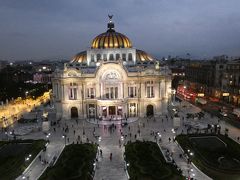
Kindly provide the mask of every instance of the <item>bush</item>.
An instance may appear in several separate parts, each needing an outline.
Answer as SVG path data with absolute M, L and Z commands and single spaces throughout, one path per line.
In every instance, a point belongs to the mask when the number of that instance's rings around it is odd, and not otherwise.
M 92 179 L 93 169 L 93 164 L 96 158 L 97 146 L 92 144 L 87 143 L 85 144 L 73 144 L 66 146 L 59 158 L 55 166 L 47 168 L 47 169 L 44 173 L 40 178 L 40 180 L 50 180 L 69 179 L 73 180 L 75 179 L 90 180 Z
M 166 179 L 183 179 L 180 172 L 172 165 L 166 163 L 164 158 L 157 144 L 152 142 L 147 141 L 143 142 L 139 141 L 137 141 L 133 143 L 128 143 L 125 148 L 126 161 L 131 165 L 128 168 L 129 175 L 132 180 L 140 180 L 147 179 L 151 180 Z

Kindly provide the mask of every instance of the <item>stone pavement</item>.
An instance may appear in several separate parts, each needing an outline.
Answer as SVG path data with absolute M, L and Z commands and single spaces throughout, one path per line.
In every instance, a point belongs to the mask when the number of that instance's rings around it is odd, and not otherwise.
M 103 157 L 99 157 L 99 162 L 98 162 L 94 178 L 94 180 L 127 180 L 126 171 L 125 173 L 124 169 L 123 148 L 120 149 L 118 145 L 106 145 L 101 148 L 103 152 Z M 112 153 L 112 160 L 110 160 L 110 153 Z M 105 141 L 105 138 L 102 140 Z
M 154 119 L 141 118 L 140 120 L 132 122 L 127 126 L 123 127 L 118 123 L 116 123 L 116 129 L 111 129 L 106 124 L 105 126 L 87 122 L 83 120 L 61 120 L 60 124 L 51 128 L 51 135 L 49 139 L 50 141 L 49 147 L 47 151 L 46 159 L 50 162 L 51 158 L 58 155 L 58 154 L 64 146 L 66 140 L 66 144 L 78 142 L 78 136 L 83 143 L 88 139 L 90 141 L 99 143 L 103 153 L 103 157 L 99 159 L 96 170 L 94 180 L 123 180 L 128 179 L 124 170 L 124 160 L 123 155 L 124 151 L 123 146 L 119 147 L 119 141 L 123 144 L 130 140 L 135 141 L 136 139 L 143 140 L 157 141 L 151 133 L 152 131 L 161 133 L 161 142 L 160 146 L 165 149 L 167 149 L 173 154 L 173 158 L 179 168 L 183 169 L 183 175 L 190 176 L 198 180 L 206 180 L 210 179 L 195 167 L 193 165 L 187 164 L 187 160 L 178 156 L 183 153 L 180 147 L 174 142 L 172 140 L 175 136 L 183 131 L 187 132 L 182 122 L 180 127 L 174 134 L 172 130 L 173 124 L 171 118 L 166 119 L 166 114 L 165 114 Z M 30 177 L 29 179 L 35 180 L 43 171 L 45 167 L 37 158 L 36 160 L 25 174 Z M 229 136 L 234 139 L 240 136 L 238 127 L 236 128 L 225 122 L 220 121 L 219 125 L 223 126 L 221 130 L 223 134 L 225 128 L 229 128 Z M 199 109 L 192 105 L 185 108 L 181 107 L 179 113 L 181 117 L 186 117 L 186 113 L 197 112 L 200 110 Z M 41 138 L 45 139 L 47 137 L 41 132 L 35 132 L 21 137 L 24 138 L 40 139 Z M 210 114 L 205 113 L 205 118 L 201 121 L 204 123 L 214 124 L 218 123 L 218 117 L 211 118 Z M 128 136 L 121 141 L 121 130 L 123 134 Z M 114 156 L 111 162 L 109 158 L 111 152 Z M 96 137 L 98 136 L 102 137 L 100 143 Z M 65 132 L 65 127 L 69 127 L 69 132 Z M 62 134 L 66 136 L 66 139 L 62 138 Z M 138 134 L 138 130 L 140 130 L 140 134 Z M 171 138 L 171 142 L 169 142 L 169 138 Z M 83 136 L 83 131 L 86 134 Z
M 198 180 L 206 180 L 211 179 L 204 174 L 200 171 L 190 164 L 187 164 L 187 160 L 179 157 L 179 154 L 183 154 L 182 150 L 181 149 L 177 144 L 178 143 L 173 142 L 173 138 L 182 131 L 183 128 L 186 131 L 182 125 L 175 134 L 172 131 L 173 124 L 172 120 L 168 119 L 168 121 L 165 116 L 161 116 L 163 117 L 155 118 L 155 122 L 153 119 L 146 121 L 146 119 L 141 119 L 140 122 L 140 138 L 138 135 L 138 139 L 142 139 L 147 140 L 154 141 L 156 142 L 155 138 L 152 134 L 151 136 L 151 131 L 158 132 L 161 134 L 161 141 L 160 145 L 162 149 L 167 149 L 173 154 L 173 158 L 176 163 L 181 170 L 182 170 L 184 175 L 192 177 Z M 137 134 L 137 130 L 139 125 L 130 128 L 133 129 L 134 134 Z M 157 142 L 159 142 L 159 138 L 157 138 Z M 169 142 L 169 138 L 171 138 L 171 142 Z M 145 127 L 143 127 L 143 122 L 145 125 Z M 133 140 L 135 139 L 131 138 L 129 139 Z
M 101 125 L 111 125 L 112 123 L 117 124 L 127 123 L 131 123 L 137 121 L 138 119 L 138 117 L 131 117 L 126 120 L 125 119 L 123 120 L 116 120 L 112 121 L 108 120 L 104 120 L 100 121 L 92 118 L 91 119 L 87 119 L 87 122 L 98 125 L 98 124 Z
M 61 143 L 56 143 L 55 142 L 48 144 L 48 145 L 45 152 L 41 151 L 39 154 L 33 161 L 30 165 L 22 174 L 22 176 L 18 177 L 17 180 L 25 179 L 24 178 L 32 180 L 38 179 L 51 163 L 54 157 L 59 157 L 64 147 L 65 146 Z M 40 162 L 39 155 L 41 155 L 41 159 L 46 161 L 47 163 Z

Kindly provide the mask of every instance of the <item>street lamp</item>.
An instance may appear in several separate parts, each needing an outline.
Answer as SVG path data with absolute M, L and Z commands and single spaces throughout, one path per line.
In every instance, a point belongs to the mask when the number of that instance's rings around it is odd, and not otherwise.
M 29 92 L 27 90 L 25 93 L 25 97 L 27 98 Z
M 65 141 L 65 147 L 66 145 L 66 135 L 62 135 L 62 139 L 63 137 Z
M 49 144 L 49 138 L 51 134 L 52 133 L 48 133 L 46 136 L 46 139 Z
M 28 160 L 29 161 L 32 156 L 30 153 L 25 159 L 25 163 L 27 163 L 25 165 L 27 165 Z
M 124 136 L 121 136 L 121 137 L 122 144 L 126 144 L 124 142 Z

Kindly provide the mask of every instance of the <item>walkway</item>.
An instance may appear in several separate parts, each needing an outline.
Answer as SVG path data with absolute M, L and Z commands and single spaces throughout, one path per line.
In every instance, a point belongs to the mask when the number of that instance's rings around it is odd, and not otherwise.
M 210 179 L 195 167 L 186 163 L 188 162 L 183 158 L 179 158 L 179 154 L 183 153 L 180 147 L 174 142 L 172 142 L 173 137 L 180 133 L 182 131 L 187 132 L 182 122 L 180 128 L 174 133 L 172 132 L 173 122 L 170 118 L 166 118 L 167 113 L 159 117 L 149 120 L 142 118 L 139 120 L 128 124 L 128 126 L 123 127 L 119 124 L 116 123 L 116 129 L 114 128 L 110 129 L 108 125 L 97 125 L 97 123 L 91 123 L 81 120 L 62 120 L 60 126 L 55 127 L 56 131 L 51 129 L 50 143 L 47 157 L 49 157 L 48 161 L 62 149 L 65 142 L 61 135 L 66 135 L 67 139 L 66 143 L 76 143 L 79 135 L 83 141 L 83 131 L 85 135 L 90 141 L 99 143 L 103 153 L 103 157 L 98 159 L 99 160 L 95 174 L 94 180 L 127 180 L 127 178 L 124 169 L 123 148 L 119 146 L 119 140 L 125 143 L 130 140 L 135 142 L 135 134 L 139 140 L 146 140 L 155 141 L 154 136 L 150 135 L 152 131 L 159 132 L 162 136 L 162 140 L 161 147 L 166 148 L 173 153 L 173 158 L 178 166 L 182 169 L 184 175 L 193 177 L 198 180 L 206 180 Z M 43 172 L 44 168 L 38 158 L 29 169 L 26 174 L 33 180 L 37 179 L 38 175 Z M 224 122 L 219 122 L 222 127 L 222 134 L 224 131 L 225 127 L 229 129 L 229 136 L 234 139 L 239 135 L 239 129 L 236 128 Z M 186 114 L 190 112 L 195 112 L 200 110 L 194 106 L 191 105 L 185 108 L 181 107 L 179 115 L 186 118 Z M 218 117 L 211 118 L 209 114 L 205 112 L 204 123 L 214 124 L 218 122 Z M 41 132 L 36 132 L 22 137 L 29 138 L 38 139 L 47 137 Z M 121 140 L 121 130 L 124 135 L 128 136 L 122 141 Z M 67 126 L 69 127 L 69 132 L 65 133 L 63 129 Z M 109 158 L 111 152 L 114 156 L 111 162 Z M 100 136 L 102 141 L 98 142 L 98 140 L 95 136 Z M 138 134 L 138 130 L 140 127 L 140 137 Z M 169 138 L 171 138 L 171 142 L 169 142 Z M 187 102 L 186 105 L 190 105 Z
M 38 179 L 47 168 L 53 159 L 54 157 L 58 158 L 62 151 L 64 147 L 65 146 L 61 143 L 50 143 L 47 147 L 46 151 L 44 152 L 42 152 L 42 151 L 38 154 L 41 155 L 41 159 L 46 161 L 47 163 L 46 164 L 40 161 L 39 156 L 37 156 L 23 173 L 21 177 L 20 175 L 16 180 L 27 179 L 34 180 Z
M 127 178 L 126 174 L 124 170 L 124 162 L 123 155 L 123 151 L 122 147 L 121 150 L 118 145 L 106 145 L 101 148 L 103 152 L 103 157 L 101 158 L 100 156 L 99 160 L 95 174 L 94 179 L 95 180 L 127 180 Z M 112 153 L 113 157 L 111 161 L 109 157 L 110 153 Z M 105 141 L 105 140 L 106 139 L 102 140 Z
M 94 124 L 105 125 L 120 124 L 125 123 L 129 123 L 127 124 L 134 122 L 138 120 L 138 117 L 132 117 L 130 118 L 126 119 L 128 120 L 123 119 L 125 120 L 115 120 L 109 121 L 111 120 L 104 120 L 100 121 L 96 119 L 87 119 L 87 122 Z

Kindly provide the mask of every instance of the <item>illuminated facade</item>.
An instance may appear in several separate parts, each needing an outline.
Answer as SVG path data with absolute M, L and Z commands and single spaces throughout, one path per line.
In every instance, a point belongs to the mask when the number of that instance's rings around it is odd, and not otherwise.
M 65 64 L 63 69 L 57 69 L 53 74 L 52 82 L 53 84 L 53 95 L 55 107 L 57 111 L 57 117 L 66 119 L 75 118 L 86 118 L 117 119 L 131 117 L 158 116 L 167 110 L 167 101 L 170 97 L 171 93 L 171 73 L 166 66 L 160 66 L 158 61 L 145 52 L 132 47 L 131 41 L 124 35 L 115 31 L 113 23 L 110 16 L 107 31 L 95 37 L 91 44 L 91 48 L 74 56 L 70 63 Z

